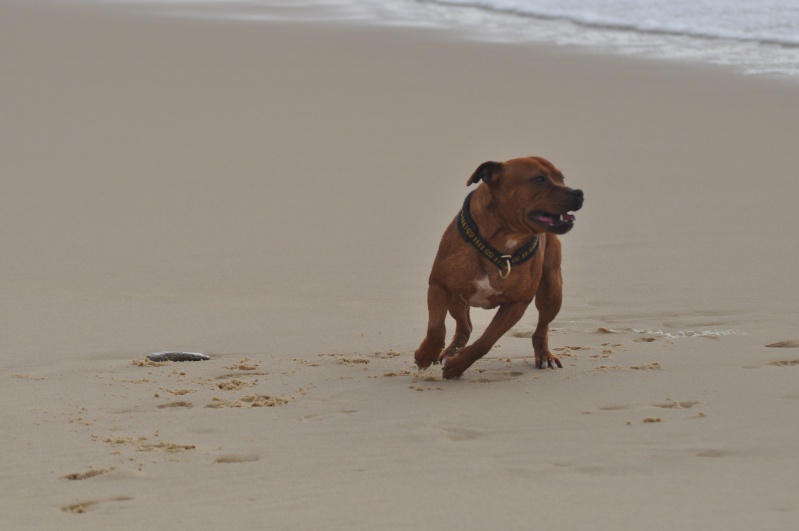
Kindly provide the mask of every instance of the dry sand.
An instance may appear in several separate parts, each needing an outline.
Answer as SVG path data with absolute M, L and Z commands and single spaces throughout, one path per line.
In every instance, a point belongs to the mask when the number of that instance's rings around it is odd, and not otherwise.
M 620 59 L 540 46 L 476 43 L 449 32 L 328 25 L 227 22 L 149 17 L 119 8 L 11 1 L 0 5 L 0 293 L 0 528 L 5 529 L 587 529 L 795 529 L 799 523 L 799 297 L 797 236 L 799 87 L 795 84 L 740 76 L 718 69 Z M 564 237 L 566 300 L 550 341 L 565 361 L 563 370 L 534 370 L 529 337 L 534 311 L 459 381 L 441 381 L 437 368 L 417 374 L 411 359 L 426 324 L 426 279 L 440 235 L 463 201 L 466 178 L 480 162 L 536 154 L 551 158 L 588 197 L 573 232 Z M 210 362 L 152 364 L 143 355 L 164 349 L 210 353 Z M 477 333 L 492 314 L 475 311 Z

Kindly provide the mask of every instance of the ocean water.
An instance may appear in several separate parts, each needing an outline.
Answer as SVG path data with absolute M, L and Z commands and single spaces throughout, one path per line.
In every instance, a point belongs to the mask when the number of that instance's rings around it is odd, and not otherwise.
M 572 0 L 437 0 L 437 3 L 458 6 L 478 6 L 484 9 L 517 15 L 568 21 L 578 25 L 595 28 L 650 33 L 659 33 L 715 39 L 728 39 L 794 46 L 799 45 L 799 1 L 780 0 Z
M 586 48 L 593 51 L 650 58 L 722 65 L 744 74 L 777 76 L 799 81 L 799 0 L 111 0 L 116 2 L 178 16 L 216 17 L 246 20 L 351 22 L 399 26 L 415 26 L 455 30 L 467 38 L 496 41 L 537 42 Z

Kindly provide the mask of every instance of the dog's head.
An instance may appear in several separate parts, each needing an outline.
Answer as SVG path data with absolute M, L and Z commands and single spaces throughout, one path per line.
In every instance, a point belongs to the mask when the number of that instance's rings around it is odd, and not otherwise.
M 566 186 L 561 172 L 548 160 L 538 157 L 527 157 L 500 162 L 489 161 L 480 165 L 467 182 L 467 186 L 481 181 L 485 183 L 500 214 L 510 226 L 530 232 L 537 233 L 547 232 L 560 235 L 570 231 L 574 224 L 575 216 L 569 212 L 577 211 L 582 207 L 584 199 L 583 191 Z

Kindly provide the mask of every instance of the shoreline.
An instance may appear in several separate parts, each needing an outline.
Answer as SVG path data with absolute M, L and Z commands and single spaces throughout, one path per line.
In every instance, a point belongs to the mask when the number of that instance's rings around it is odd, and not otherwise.
M 128 5 L 119 7 L 151 16 L 251 24 L 314 24 L 413 30 L 440 32 L 472 42 L 552 46 L 591 55 L 597 55 L 718 68 L 744 76 L 769 79 L 795 84 L 799 82 L 799 62 L 796 55 L 797 46 L 772 40 L 751 40 L 632 28 L 596 25 L 566 18 L 539 16 L 493 9 L 486 6 L 468 5 L 416 4 L 402 8 L 395 5 L 346 5 L 260 6 L 256 4 L 244 6 L 227 6 L 213 10 L 202 4 L 171 5 L 153 3 L 146 7 Z
M 0 528 L 110 529 L 178 522 L 190 529 L 469 527 L 603 529 L 788 529 L 799 519 L 796 473 L 799 286 L 792 280 L 799 253 L 784 231 L 798 225 L 795 144 L 799 97 L 793 85 L 704 67 L 580 53 L 554 46 L 468 42 L 446 31 L 321 24 L 233 24 L 141 16 L 103 7 L 16 4 L 0 6 L 0 65 L 5 75 L 0 136 L 8 155 L 0 159 L 0 275 L 2 339 L 0 441 L 10 457 L 0 467 Z M 530 344 L 535 308 L 459 381 L 442 381 L 438 369 L 417 372 L 412 353 L 425 334 L 427 278 L 439 239 L 469 191 L 464 182 L 480 162 L 535 154 L 551 159 L 587 197 L 573 230 L 563 237 L 565 300 L 550 340 L 565 369 L 534 370 Z M 209 361 L 151 364 L 143 356 L 160 350 L 208 353 Z M 494 313 L 474 311 L 475 337 Z

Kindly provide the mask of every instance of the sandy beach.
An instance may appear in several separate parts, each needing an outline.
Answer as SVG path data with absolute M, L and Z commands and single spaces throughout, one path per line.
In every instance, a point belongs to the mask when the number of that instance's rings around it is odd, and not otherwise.
M 0 419 L 0 529 L 640 529 L 787 530 L 799 527 L 799 283 L 797 279 L 799 83 L 737 74 L 721 68 L 623 58 L 543 45 L 476 42 L 456 32 L 335 23 L 285 23 L 158 17 L 123 7 L 11 0 L 0 4 Z M 412 357 L 425 332 L 427 278 L 442 232 L 461 207 L 468 177 L 481 162 L 532 155 L 550 158 L 587 197 L 573 231 L 564 236 L 564 304 L 549 342 L 565 364 L 561 370 L 535 370 L 530 338 L 537 314 L 532 306 L 516 328 L 458 381 L 441 380 L 439 367 L 417 372 Z M 209 361 L 152 363 L 144 355 L 165 350 L 203 352 Z M 475 338 L 494 313 L 474 310 Z

